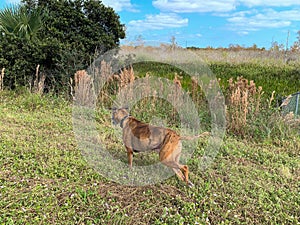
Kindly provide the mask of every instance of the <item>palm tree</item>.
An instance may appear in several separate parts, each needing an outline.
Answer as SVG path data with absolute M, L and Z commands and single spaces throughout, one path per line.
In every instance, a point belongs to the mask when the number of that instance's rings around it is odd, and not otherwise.
M 40 9 L 34 9 L 29 11 L 26 7 L 22 6 L 11 6 L 13 7 L 6 8 L 0 11 L 0 30 L 2 34 L 15 36 L 16 37 L 24 38 L 27 40 L 31 40 L 37 37 L 38 32 L 42 28 L 43 24 L 43 15 Z

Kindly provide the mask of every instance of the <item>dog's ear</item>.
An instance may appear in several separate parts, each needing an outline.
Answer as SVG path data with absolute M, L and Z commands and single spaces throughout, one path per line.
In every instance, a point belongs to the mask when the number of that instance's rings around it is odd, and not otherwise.
M 113 111 L 117 110 L 117 107 L 113 106 L 114 107 L 109 107 L 108 109 Z

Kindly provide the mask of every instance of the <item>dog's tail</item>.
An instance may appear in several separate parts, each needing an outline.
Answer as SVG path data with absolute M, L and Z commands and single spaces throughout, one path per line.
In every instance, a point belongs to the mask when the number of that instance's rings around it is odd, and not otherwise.
M 194 136 L 182 136 L 181 135 L 180 140 L 193 140 L 198 138 L 205 137 L 210 135 L 210 132 L 203 132 L 202 134 Z

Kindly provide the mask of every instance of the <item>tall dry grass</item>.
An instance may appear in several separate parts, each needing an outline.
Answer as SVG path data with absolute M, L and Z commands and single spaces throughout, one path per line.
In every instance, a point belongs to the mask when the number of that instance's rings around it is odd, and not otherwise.
M 101 69 L 98 69 L 98 73 L 100 73 L 101 79 L 105 81 L 105 82 L 100 84 L 102 88 L 96 93 L 99 93 L 98 97 L 98 101 L 97 103 L 103 106 L 109 106 L 114 103 L 113 102 L 113 96 L 120 94 L 121 90 L 125 88 L 129 85 L 134 83 L 136 77 L 134 73 L 133 67 L 131 65 L 130 67 L 121 69 L 118 73 L 113 73 L 113 70 L 111 64 L 104 61 L 102 61 L 101 64 Z
M 37 94 L 42 95 L 44 92 L 46 76 L 45 73 L 40 73 L 39 68 L 40 70 L 40 65 L 37 65 L 36 70 L 35 79 L 33 83 L 33 87 L 31 88 L 31 92 Z
M 114 74 L 111 64 L 102 60 L 99 67 L 94 67 L 92 71 L 92 75 L 90 75 L 84 70 L 77 71 L 74 76 L 74 80 L 70 79 L 71 94 L 76 102 L 80 105 L 86 106 L 90 106 L 95 103 L 99 106 L 105 107 L 113 105 L 113 96 L 118 95 L 121 91 L 123 89 L 134 82 L 135 78 L 134 72 L 132 66 L 128 68 L 124 68 L 120 70 L 118 74 Z M 97 97 L 97 102 L 95 101 Z
M 176 73 L 173 81 L 158 77 L 153 76 L 149 73 L 146 73 L 144 77 L 136 77 L 133 67 L 131 66 L 121 69 L 117 74 L 113 74 L 109 63 L 101 62 L 101 68 L 95 68 L 96 73 L 101 74 L 100 76 L 107 80 L 102 85 L 97 101 L 97 106 L 100 107 L 108 108 L 115 104 L 117 107 L 130 106 L 134 114 L 136 114 L 139 118 L 150 122 L 152 117 L 156 117 L 165 118 L 170 125 L 178 124 L 180 120 L 177 109 L 186 110 L 186 113 L 181 113 L 187 116 L 188 120 L 189 108 L 182 106 L 187 103 L 187 96 L 183 95 L 182 81 L 182 77 Z M 103 74 L 102 67 L 106 69 L 106 74 Z
M 246 79 L 242 77 L 238 77 L 235 82 L 232 78 L 228 80 L 229 84 L 226 99 L 227 103 L 227 107 L 226 114 L 227 120 L 228 130 L 236 134 L 241 135 L 245 135 L 247 125 L 251 117 L 255 117 L 260 111 L 261 103 L 261 98 L 263 94 L 262 88 L 260 85 L 258 88 L 252 79 L 250 82 Z
M 95 101 L 94 91 L 93 86 L 93 80 L 91 76 L 84 70 L 80 70 L 75 73 L 74 78 L 74 82 L 73 79 L 70 79 L 71 87 L 75 86 L 74 87 L 74 90 L 72 87 L 71 91 L 71 95 L 72 95 L 75 102 L 79 105 L 89 107 L 94 105 Z
M 120 90 L 128 85 L 133 83 L 135 79 L 135 76 L 134 71 L 132 66 L 128 67 L 130 68 L 125 68 L 121 69 L 120 73 L 116 75 L 113 75 L 113 79 L 117 80 L 119 84 L 118 85 L 118 92 L 120 92 Z

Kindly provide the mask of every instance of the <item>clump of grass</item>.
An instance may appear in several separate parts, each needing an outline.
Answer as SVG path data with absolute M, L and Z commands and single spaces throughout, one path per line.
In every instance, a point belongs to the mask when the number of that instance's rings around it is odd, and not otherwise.
M 242 77 L 238 77 L 235 82 L 231 77 L 228 82 L 229 83 L 227 97 L 227 112 L 228 130 L 235 134 L 244 136 L 246 127 L 249 122 L 249 117 L 255 116 L 259 113 L 261 104 L 261 97 L 263 93 L 261 85 L 257 88 L 255 84 L 252 80 L 250 82 L 246 79 Z
M 76 103 L 83 106 L 92 106 L 94 103 L 93 83 L 93 79 L 89 76 L 85 70 L 79 70 L 81 71 L 77 71 L 74 76 L 74 92 L 73 94 L 73 89 L 71 92 Z M 70 80 L 71 84 L 71 88 L 73 85 L 73 79 Z
M 103 107 L 112 106 L 114 97 L 120 93 L 122 89 L 127 87 L 127 86 L 135 81 L 136 77 L 132 66 L 120 70 L 119 73 L 114 73 L 111 63 L 103 60 L 99 67 L 93 68 L 95 92 L 98 98 L 97 105 Z
M 117 75 L 118 88 L 116 92 L 118 105 L 123 106 L 125 105 L 130 107 L 132 109 L 132 113 L 141 119 L 149 122 L 152 120 L 154 115 L 162 118 L 162 120 L 167 120 L 169 125 L 173 124 L 178 122 L 178 114 L 174 108 L 170 103 L 172 102 L 179 107 L 180 102 L 181 84 L 179 78 L 177 77 L 171 82 L 167 82 L 163 79 L 159 79 L 154 77 L 150 73 L 146 73 L 146 77 L 139 79 L 135 79 L 134 73 L 132 68 L 129 69 L 124 69 L 121 71 L 121 75 Z
M 226 113 L 227 121 L 227 129 L 230 133 L 240 137 L 248 139 L 261 140 L 276 142 L 279 140 L 283 140 L 292 137 L 297 129 L 297 120 L 294 119 L 290 120 L 291 115 L 284 118 L 278 109 L 273 107 L 273 104 L 275 92 L 273 91 L 270 98 L 262 98 L 263 92 L 261 86 L 257 87 L 254 81 L 249 81 L 243 77 L 239 77 L 234 82 L 233 78 L 229 79 L 226 95 L 227 107 Z
M 135 76 L 134 71 L 132 66 L 128 67 L 130 68 L 123 68 L 118 75 L 114 75 L 113 77 L 117 80 L 118 80 L 119 84 L 119 90 L 118 90 L 120 93 L 121 88 L 125 87 L 130 84 L 134 82 L 135 78 Z

